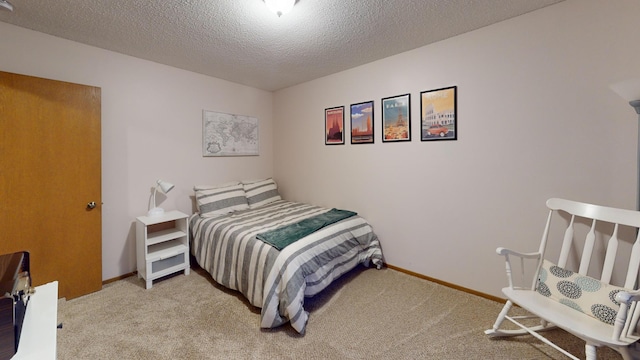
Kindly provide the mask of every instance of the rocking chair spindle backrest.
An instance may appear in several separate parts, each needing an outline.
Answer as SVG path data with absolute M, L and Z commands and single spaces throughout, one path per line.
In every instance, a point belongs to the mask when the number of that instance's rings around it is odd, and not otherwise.
M 600 280 L 610 284 L 619 246 L 619 225 L 632 227 L 636 229 L 640 228 L 640 212 L 629 210 L 612 208 L 560 199 L 549 199 L 546 204 L 550 210 L 545 236 L 548 232 L 552 213 L 562 211 L 572 215 L 565 233 L 557 265 L 565 269 L 572 248 L 575 244 L 575 234 L 574 225 L 577 217 L 591 220 L 591 226 L 584 240 L 584 247 L 582 251 L 578 273 L 582 275 L 587 275 L 596 243 L 596 224 L 601 223 L 613 224 L 613 230 L 609 238 L 606 248 L 606 254 L 602 266 L 602 271 L 599 276 Z M 632 250 L 623 287 L 630 289 L 637 289 L 637 279 L 640 266 L 640 237 L 636 237 Z M 543 255 L 546 247 L 546 238 L 544 238 L 540 250 Z
M 640 268 L 640 232 L 638 232 L 638 236 L 632 248 L 631 256 L 627 273 L 626 280 L 624 287 L 629 288 L 637 289 L 636 281 L 638 276 L 638 271 Z
M 564 238 L 559 259 L 558 264 L 561 268 L 566 268 L 566 264 L 572 245 L 574 234 L 574 225 L 575 215 L 572 215 L 569 225 L 565 231 Z M 553 210 L 550 211 L 553 213 Z
M 578 273 L 582 275 L 587 275 L 587 274 L 592 257 L 593 251 L 595 244 L 595 239 L 596 237 L 595 232 L 595 228 L 597 220 L 593 218 L 591 227 L 587 235 L 586 235 L 583 252 L 581 258 L 580 265 Z
M 621 209 L 553 198 L 546 201 L 549 212 L 538 252 L 523 252 L 501 247 L 496 249 L 497 253 L 505 257 L 506 269 L 509 286 L 502 289 L 508 300 L 499 314 L 492 328 L 484 332 L 490 336 L 497 337 L 531 334 L 573 359 L 579 359 L 538 332 L 557 326 L 585 341 L 585 353 L 587 360 L 596 360 L 596 347 L 606 346 L 618 351 L 625 360 L 640 359 L 640 291 L 637 291 L 640 266 L 640 211 Z M 531 313 L 523 316 L 508 316 L 509 311 L 514 304 Z M 519 320 L 536 317 L 541 320 L 539 325 L 529 325 Z M 512 271 L 511 258 L 521 263 L 521 273 Z M 503 328 L 501 324 L 507 319 L 520 329 Z M 559 255 L 557 259 L 552 256 L 559 248 Z
M 601 279 L 602 282 L 610 283 L 616 256 L 618 248 L 618 231 L 619 225 L 615 223 L 613 232 L 610 238 L 607 246 L 606 255 L 604 262 L 602 274 Z

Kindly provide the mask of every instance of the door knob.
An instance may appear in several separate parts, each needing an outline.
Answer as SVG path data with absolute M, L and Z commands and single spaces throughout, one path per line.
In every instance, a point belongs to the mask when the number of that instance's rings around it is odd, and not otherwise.
M 94 209 L 96 207 L 96 203 L 94 202 L 89 202 L 87 205 L 87 209 Z

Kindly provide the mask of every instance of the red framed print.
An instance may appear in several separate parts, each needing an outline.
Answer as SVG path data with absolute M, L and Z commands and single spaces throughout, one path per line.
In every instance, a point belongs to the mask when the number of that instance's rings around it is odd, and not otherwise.
M 406 94 L 385 98 L 382 99 L 382 126 L 383 130 L 382 137 L 383 142 L 388 142 L 411 141 L 411 130 L 410 107 L 410 94 Z
M 351 121 L 350 125 L 351 133 L 351 144 L 369 144 L 374 143 L 374 101 L 361 102 L 363 103 L 352 104 L 350 107 L 350 117 Z
M 449 87 L 421 92 L 421 141 L 452 140 L 457 140 L 457 102 L 456 98 L 457 86 Z
M 344 144 L 344 106 L 329 108 L 325 109 L 325 145 L 335 145 Z

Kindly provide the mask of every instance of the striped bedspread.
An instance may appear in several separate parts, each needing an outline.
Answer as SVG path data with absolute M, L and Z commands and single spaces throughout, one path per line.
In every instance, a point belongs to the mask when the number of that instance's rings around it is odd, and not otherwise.
M 309 314 L 303 308 L 305 296 L 313 296 L 329 285 L 332 281 L 361 263 L 374 265 L 380 268 L 382 264 L 382 254 L 379 242 L 371 226 L 361 216 L 353 216 L 323 228 L 293 243 L 280 251 L 256 238 L 257 234 L 290 224 L 331 210 L 311 205 L 280 200 L 257 208 L 241 211 L 215 218 L 204 218 L 195 213 L 190 219 L 191 250 L 200 266 L 210 273 L 213 279 L 221 285 L 241 292 L 253 306 L 261 307 L 261 327 L 266 328 L 276 327 L 290 321 L 293 328 L 303 335 Z

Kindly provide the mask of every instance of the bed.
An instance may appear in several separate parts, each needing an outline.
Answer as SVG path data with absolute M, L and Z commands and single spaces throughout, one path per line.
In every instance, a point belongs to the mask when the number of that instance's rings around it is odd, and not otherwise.
M 360 264 L 381 268 L 383 261 L 380 244 L 370 224 L 364 219 L 356 214 L 337 219 L 313 231 L 306 229 L 302 233 L 307 235 L 286 245 L 280 249 L 260 239 L 268 235 L 280 234 L 284 231 L 329 215 L 332 209 L 284 200 L 280 197 L 274 179 L 266 179 L 261 181 L 227 184 L 215 187 L 199 186 L 194 187 L 198 211 L 190 217 L 191 251 L 199 265 L 208 272 L 217 283 L 242 293 L 252 305 L 261 308 L 261 328 L 273 328 L 289 322 L 297 332 L 304 334 L 309 314 L 304 309 L 304 298 L 317 294 L 342 275 Z

